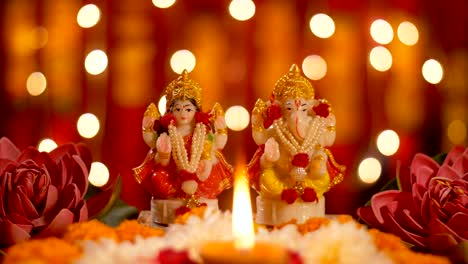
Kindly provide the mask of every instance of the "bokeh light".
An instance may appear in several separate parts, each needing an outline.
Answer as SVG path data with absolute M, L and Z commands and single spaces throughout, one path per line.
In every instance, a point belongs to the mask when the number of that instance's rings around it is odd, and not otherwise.
M 430 83 L 433 84 L 439 84 L 443 77 L 443 70 L 442 66 L 438 61 L 433 59 L 429 59 L 423 64 L 422 69 L 422 74 L 425 80 Z
M 47 81 L 45 76 L 40 72 L 32 72 L 27 79 L 26 83 L 26 87 L 29 94 L 33 96 L 37 96 L 43 93 L 46 89 L 47 85 Z
M 335 24 L 332 18 L 325 14 L 321 13 L 313 16 L 310 21 L 309 24 L 311 30 L 314 35 L 320 38 L 328 38 L 332 36 L 334 34 L 335 30 Z
M 77 129 L 80 135 L 85 138 L 93 138 L 98 133 L 100 128 L 100 124 L 98 118 L 94 115 L 90 113 L 86 113 L 82 115 L 78 118 L 77 125 Z
M 382 166 L 380 162 L 380 161 L 375 158 L 370 157 L 363 160 L 361 162 L 358 168 L 358 175 L 361 181 L 365 183 L 370 184 L 374 183 L 380 178 L 382 171 Z
M 248 111 L 242 106 L 236 105 L 238 106 L 233 106 L 227 109 L 225 113 L 225 118 L 227 127 L 232 130 L 236 131 L 240 131 L 245 129 L 248 126 L 250 117 Z
M 96 75 L 100 74 L 105 71 L 106 67 L 107 69 L 108 60 L 107 56 L 105 52 L 101 50 L 93 50 L 86 56 L 85 63 L 85 68 L 88 73 L 92 75 Z
M 100 18 L 100 11 L 98 7 L 96 5 L 92 4 L 88 4 L 88 5 L 83 6 L 79 11 L 77 15 L 77 22 L 81 27 L 86 28 L 90 28 L 94 26 L 99 22 Z
M 403 21 L 398 27 L 397 32 L 398 37 L 403 44 L 410 46 L 414 45 L 418 42 L 419 38 L 419 33 L 417 27 L 412 23 L 407 21 Z
M 177 0 L 152 0 L 153 5 L 159 8 L 168 8 L 172 6 L 176 1 Z
M 244 21 L 248 20 L 253 17 L 255 13 L 256 7 L 253 1 L 249 0 L 232 0 L 229 6 L 229 12 L 231 16 L 235 19 L 240 21 Z
M 101 187 L 105 185 L 108 182 L 110 174 L 108 169 L 103 163 L 99 162 L 92 162 L 91 167 L 88 178 L 89 182 L 93 185 L 97 187 Z
M 185 50 L 179 50 L 175 52 L 172 56 L 170 60 L 170 64 L 172 69 L 175 73 L 181 74 L 184 70 L 188 70 L 186 71 L 191 72 L 195 67 L 196 63 L 196 59 L 194 55 L 191 51 L 187 50 L 183 49 Z
M 389 50 L 382 46 L 378 46 L 373 48 L 370 53 L 369 58 L 372 67 L 379 71 L 383 72 L 388 70 L 391 68 L 392 64 L 392 56 Z
M 463 121 L 459 120 L 453 120 L 449 125 L 447 129 L 447 135 L 451 143 L 463 145 L 467 135 L 467 129 L 466 125 Z
M 327 64 L 325 60 L 321 57 L 317 55 L 311 55 L 306 57 L 303 61 L 302 65 L 302 69 L 305 75 L 309 78 L 313 80 L 319 80 L 323 78 L 326 75 L 327 71 Z
M 377 139 L 377 147 L 380 152 L 384 155 L 386 156 L 390 156 L 394 154 L 398 151 L 400 140 L 398 135 L 395 131 L 391 130 L 383 130 L 379 135 Z
M 393 39 L 393 35 L 394 35 L 392 27 L 388 22 L 382 19 L 377 19 L 379 20 L 376 20 L 371 24 L 370 33 L 372 37 L 377 43 L 382 44 L 386 44 L 390 43 Z
M 161 97 L 158 103 L 158 109 L 161 115 L 164 115 L 166 111 L 166 107 L 167 99 L 165 95 Z
M 44 138 L 38 145 L 38 150 L 41 152 L 50 152 L 56 148 L 57 148 L 57 145 L 55 141 L 49 138 Z

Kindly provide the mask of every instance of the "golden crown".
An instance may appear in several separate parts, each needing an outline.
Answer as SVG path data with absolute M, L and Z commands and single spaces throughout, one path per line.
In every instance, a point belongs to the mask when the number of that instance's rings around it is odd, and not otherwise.
M 288 73 L 282 76 L 276 83 L 273 91 L 273 95 L 275 99 L 281 101 L 288 98 L 293 99 L 297 99 L 301 98 L 308 99 L 314 99 L 314 90 L 312 84 L 308 80 L 308 79 L 302 76 L 299 67 L 295 64 L 293 64 L 290 69 Z
M 184 70 L 180 76 L 176 79 L 171 82 L 166 88 L 163 94 L 166 96 L 167 101 L 166 106 L 167 111 L 175 100 L 187 100 L 192 99 L 196 102 L 196 107 L 201 110 L 202 104 L 202 90 L 199 84 L 193 80 L 189 78 L 187 70 Z

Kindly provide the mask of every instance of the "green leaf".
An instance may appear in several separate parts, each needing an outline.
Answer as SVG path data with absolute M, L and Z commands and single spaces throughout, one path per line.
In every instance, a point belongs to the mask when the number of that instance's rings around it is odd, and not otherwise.
M 115 204 L 119 199 L 122 187 L 122 181 L 120 176 L 118 176 L 116 185 L 111 197 L 110 197 L 109 201 L 105 207 L 96 215 L 96 218 L 99 219 L 107 214 L 113 208 Z
M 442 165 L 447 155 L 447 153 L 441 153 L 433 157 L 433 161 L 434 160 L 440 165 Z
M 0 255 L 7 256 L 6 252 L 0 249 Z M 0 259 L 1 259 L 1 258 L 0 257 Z
M 117 226 L 123 221 L 129 219 L 134 219 L 138 217 L 138 213 L 139 213 L 138 209 L 136 207 L 130 206 L 121 200 L 119 198 L 115 203 L 110 210 L 107 211 L 107 213 L 99 218 L 98 219 L 104 223 L 108 225 L 113 227 Z

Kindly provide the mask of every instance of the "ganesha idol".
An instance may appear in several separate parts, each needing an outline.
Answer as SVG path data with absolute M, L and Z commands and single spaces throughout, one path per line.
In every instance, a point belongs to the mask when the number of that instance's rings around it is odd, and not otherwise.
M 265 102 L 258 98 L 252 113 L 252 135 L 254 140 L 259 147 L 248 165 L 248 173 L 252 186 L 259 194 L 256 201 L 257 209 L 256 222 L 260 224 L 273 225 L 279 225 L 293 220 L 300 224 L 311 217 L 325 216 L 325 201 L 324 194 L 332 187 L 342 181 L 345 167 L 336 163 L 328 147 L 334 143 L 336 135 L 335 127 L 336 121 L 330 105 L 326 100 L 314 98 L 314 90 L 310 82 L 302 75 L 297 65 L 293 65 L 288 73 L 278 80 L 273 90 L 270 100 Z
M 205 205 L 218 208 L 217 196 L 226 189 L 231 187 L 233 182 L 232 171 L 232 166 L 226 162 L 221 152 L 227 141 L 227 130 L 223 110 L 217 102 L 209 112 L 202 112 L 202 90 L 198 83 L 189 78 L 186 70 L 179 77 L 167 86 L 162 96 L 167 96 L 166 112 L 162 117 L 154 103 L 150 104 L 143 117 L 143 139 L 150 149 L 143 163 L 138 167 L 133 169 L 135 178 L 142 187 L 152 195 L 151 206 L 151 218 L 154 223 L 164 225 L 172 223 L 178 214 L 182 214 L 194 207 Z

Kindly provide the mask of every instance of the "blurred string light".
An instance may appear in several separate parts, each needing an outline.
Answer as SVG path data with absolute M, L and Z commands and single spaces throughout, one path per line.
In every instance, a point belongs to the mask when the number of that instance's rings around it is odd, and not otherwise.
M 443 70 L 442 66 L 438 61 L 433 59 L 429 59 L 423 64 L 422 69 L 422 74 L 425 80 L 430 83 L 433 84 L 437 84 L 442 80 L 443 76 Z
M 326 75 L 327 71 L 327 64 L 325 60 L 321 57 L 317 55 L 311 55 L 306 57 L 303 61 L 302 65 L 302 69 L 305 75 L 309 78 L 313 80 L 319 80 L 323 78 Z
M 454 144 L 463 144 L 466 138 L 467 134 L 467 129 L 466 125 L 463 121 L 459 120 L 453 120 L 449 125 L 447 129 L 447 135 L 450 141 Z
M 88 5 L 83 6 L 79 11 L 77 15 L 77 22 L 81 27 L 86 28 L 90 28 L 94 26 L 99 22 L 100 18 L 100 11 L 98 7 L 96 5 L 92 4 L 88 4 Z
M 55 141 L 49 138 L 44 138 L 38 145 L 38 150 L 41 152 L 50 152 L 56 148 L 57 148 L 57 145 Z
M 380 161 L 375 158 L 370 157 L 363 160 L 361 162 L 358 168 L 358 175 L 361 181 L 365 183 L 370 184 L 374 183 L 380 178 L 382 170 L 382 166 L 380 162 Z
M 85 63 L 85 68 L 88 73 L 92 75 L 96 75 L 100 74 L 105 71 L 106 67 L 107 69 L 108 60 L 107 56 L 105 52 L 101 50 L 93 50 L 86 56 Z
M 93 185 L 97 187 L 101 187 L 105 185 L 108 182 L 110 174 L 108 169 L 103 163 L 99 162 L 92 162 L 91 167 L 88 178 L 89 182 Z
M 378 46 L 373 48 L 370 53 L 369 58 L 371 65 L 377 70 L 382 72 L 386 71 L 390 69 L 392 65 L 392 56 L 389 50 L 382 46 Z
M 86 113 L 82 115 L 78 118 L 77 125 L 77 129 L 80 135 L 85 138 L 93 138 L 98 133 L 100 128 L 100 124 L 98 118 L 94 115 L 90 113 Z
M 390 24 L 386 21 L 382 19 L 379 19 L 374 21 L 371 25 L 370 29 L 370 33 L 372 37 L 377 43 L 382 44 L 386 44 L 390 43 L 393 39 L 393 34 L 394 36 L 393 30 Z
M 34 49 L 38 49 L 42 48 L 47 44 L 48 40 L 48 31 L 43 27 L 37 27 L 33 29 L 31 33 L 32 35 L 31 47 Z
M 407 21 L 403 21 L 398 27 L 397 32 L 398 37 L 403 44 L 410 46 L 414 45 L 418 42 L 419 38 L 419 33 L 417 27 L 412 23 Z
M 232 130 L 236 131 L 240 131 L 245 129 L 248 126 L 250 117 L 248 111 L 242 106 L 236 105 L 238 106 L 232 106 L 227 109 L 225 113 L 225 118 L 227 127 Z
M 47 85 L 47 81 L 45 76 L 40 72 L 32 72 L 27 79 L 26 83 L 26 87 L 29 94 L 33 96 L 37 96 L 43 93 L 46 89 Z
M 167 99 L 165 95 L 161 97 L 158 103 L 158 109 L 161 115 L 164 115 L 166 111 L 166 107 Z
M 328 38 L 332 36 L 334 34 L 335 30 L 335 24 L 332 18 L 326 14 L 320 13 L 315 15 L 310 19 L 309 25 L 311 30 L 314 35 L 320 38 Z
M 380 152 L 384 155 L 386 156 L 390 156 L 396 153 L 399 147 L 400 142 L 398 134 L 395 131 L 391 130 L 383 130 L 379 135 L 377 139 L 377 147 Z
M 235 19 L 240 21 L 244 21 L 248 20 L 254 16 L 256 9 L 255 3 L 253 1 L 249 0 L 232 0 L 230 4 L 229 5 L 229 12 L 231 16 Z
M 179 50 L 175 52 L 172 56 L 170 60 L 170 64 L 172 69 L 175 73 L 180 74 L 185 70 L 189 72 L 191 72 L 195 67 L 196 63 L 196 59 L 194 55 L 191 51 L 187 50 L 183 49 L 185 50 Z
M 161 8 L 163 9 L 171 7 L 176 1 L 177 0 L 152 0 L 153 5 L 159 8 Z

